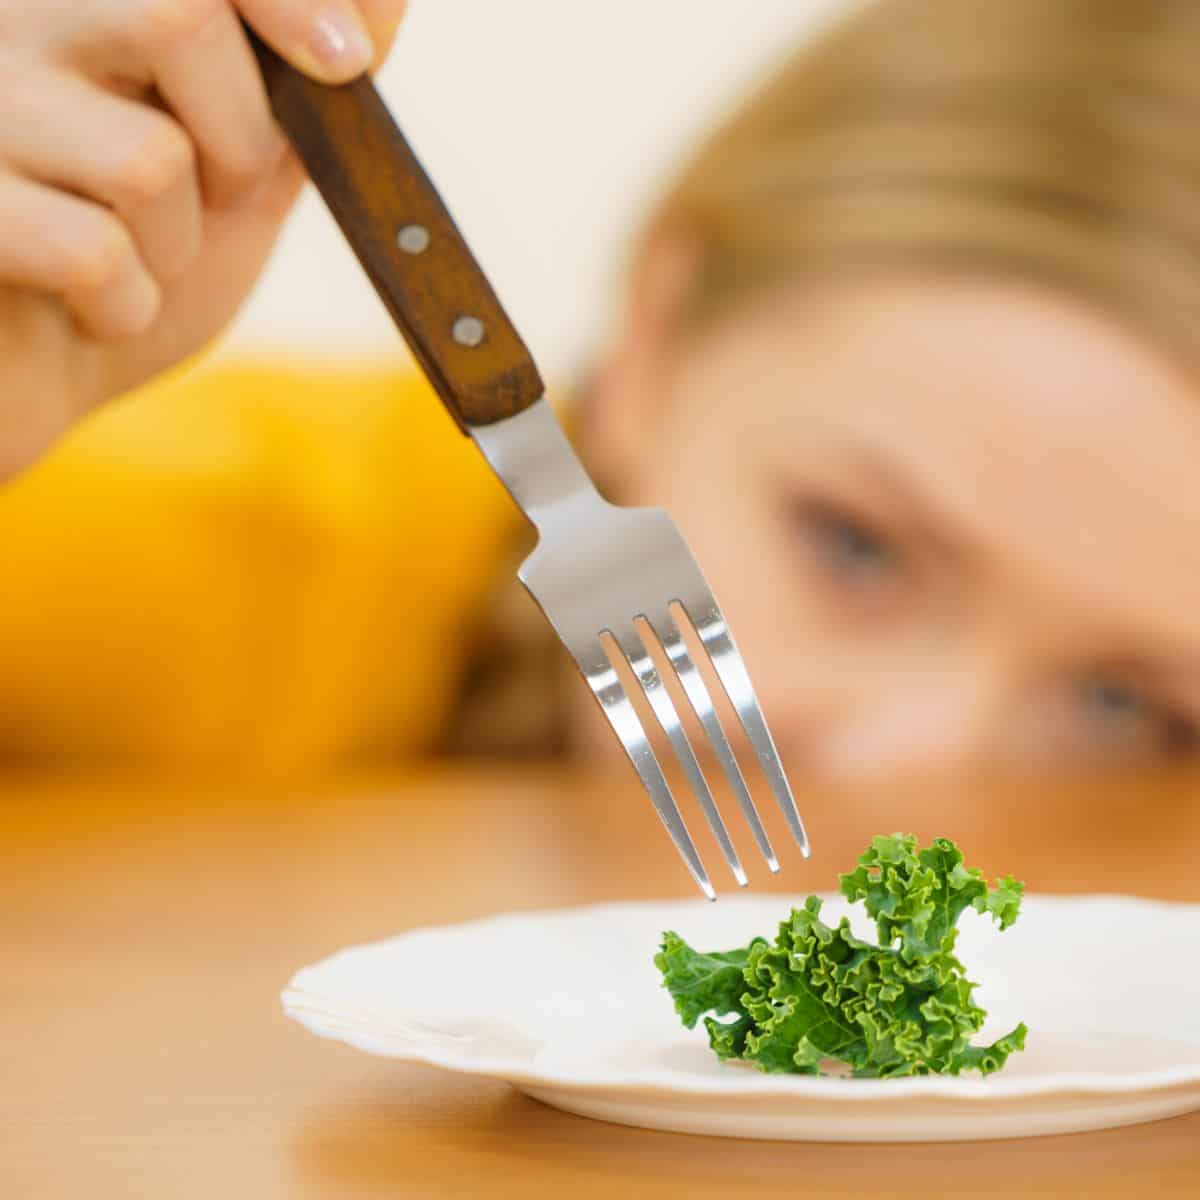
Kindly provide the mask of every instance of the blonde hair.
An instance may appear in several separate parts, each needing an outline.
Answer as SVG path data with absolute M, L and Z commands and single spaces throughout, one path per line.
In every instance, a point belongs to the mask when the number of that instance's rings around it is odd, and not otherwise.
M 663 200 L 645 239 L 668 227 L 684 228 L 702 247 L 701 264 L 685 302 L 684 325 L 693 331 L 770 290 L 815 274 L 891 266 L 1002 273 L 1064 289 L 1122 315 L 1193 368 L 1200 366 L 1200 9 L 1198 0 L 874 0 L 798 52 L 700 148 Z M 531 604 L 520 607 L 525 643 L 515 634 L 513 607 L 476 670 L 453 748 L 498 750 L 496 712 L 523 713 L 522 730 L 499 740 L 528 751 L 566 745 L 560 655 L 546 654 L 532 673 L 531 641 L 549 636 Z
M 703 246 L 703 261 L 684 314 L 694 325 L 735 307 L 754 294 L 815 272 L 891 264 L 1005 273 L 1062 287 L 1123 314 L 1195 366 L 1200 358 L 1200 7 L 1194 0 L 877 0 L 792 57 L 769 83 L 704 145 L 667 195 L 655 223 L 685 226 Z

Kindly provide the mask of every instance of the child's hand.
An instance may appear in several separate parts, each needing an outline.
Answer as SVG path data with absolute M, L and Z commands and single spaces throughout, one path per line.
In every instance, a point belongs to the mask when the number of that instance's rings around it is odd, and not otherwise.
M 239 20 L 243 18 L 281 53 L 313 76 L 332 82 L 351 79 L 384 54 L 402 14 L 406 0 L 26 0 L 0 0 L 0 477 L 28 463 L 72 421 L 102 400 L 128 389 L 197 350 L 222 329 L 252 286 L 301 184 L 301 173 L 272 120 L 257 65 Z

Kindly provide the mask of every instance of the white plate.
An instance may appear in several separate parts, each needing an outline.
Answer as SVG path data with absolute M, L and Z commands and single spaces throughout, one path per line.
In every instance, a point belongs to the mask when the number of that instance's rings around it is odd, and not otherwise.
M 298 973 L 283 994 L 284 1011 L 314 1032 L 374 1053 L 504 1079 L 543 1102 L 579 1114 L 643 1127 L 740 1137 L 832 1141 L 921 1141 L 1012 1137 L 1090 1130 L 1157 1119 L 1200 1108 L 1200 907 L 1119 897 L 1026 897 L 1019 922 L 1003 934 L 971 910 L 963 917 L 958 951 L 990 1016 L 982 1035 L 1000 1033 L 1023 1019 L 1030 1029 L 1027 1049 L 996 1075 L 873 1080 L 759 1074 L 752 1066 L 718 1063 L 702 1028 L 683 1030 L 652 961 L 662 930 L 675 929 L 700 949 L 730 949 L 759 934 L 771 937 L 794 898 L 745 895 L 718 902 L 626 903 L 544 913 L 517 913 L 450 927 L 414 931 L 380 943 L 349 949 Z M 834 920 L 848 910 L 858 931 L 868 937 L 872 928 L 857 908 L 831 897 L 824 912 Z

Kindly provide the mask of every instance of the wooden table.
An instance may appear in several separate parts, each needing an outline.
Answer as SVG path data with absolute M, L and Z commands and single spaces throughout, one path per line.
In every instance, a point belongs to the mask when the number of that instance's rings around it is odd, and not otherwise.
M 308 1197 L 687 1196 L 939 1197 L 954 1194 L 1030 1197 L 1200 1196 L 1200 1114 L 1109 1133 L 971 1145 L 867 1147 L 741 1142 L 639 1131 L 565 1115 L 524 1098 L 504 1085 L 372 1058 L 312 1037 L 280 1016 L 277 995 L 292 970 L 339 947 L 423 923 L 455 921 L 495 910 L 688 892 L 646 801 L 624 779 L 579 779 L 549 771 L 423 769 L 400 777 L 359 781 L 306 794 L 190 786 L 0 779 L 0 962 L 0 1196 L 18 1198 Z M 1200 900 L 1200 777 L 1173 776 L 1046 788 L 1013 781 L 804 796 L 818 855 L 807 867 L 791 859 L 781 884 L 793 890 L 827 887 L 872 833 L 900 826 L 959 837 L 988 873 L 1011 869 L 1041 890 L 1116 889 Z

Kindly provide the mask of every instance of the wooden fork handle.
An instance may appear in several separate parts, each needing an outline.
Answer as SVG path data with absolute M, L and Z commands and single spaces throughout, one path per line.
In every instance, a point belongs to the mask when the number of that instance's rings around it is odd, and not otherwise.
M 434 388 L 461 428 L 490 424 L 525 410 L 543 396 L 544 386 L 531 357 L 425 171 L 367 75 L 335 87 L 318 83 L 295 69 L 251 32 L 274 114 Z

